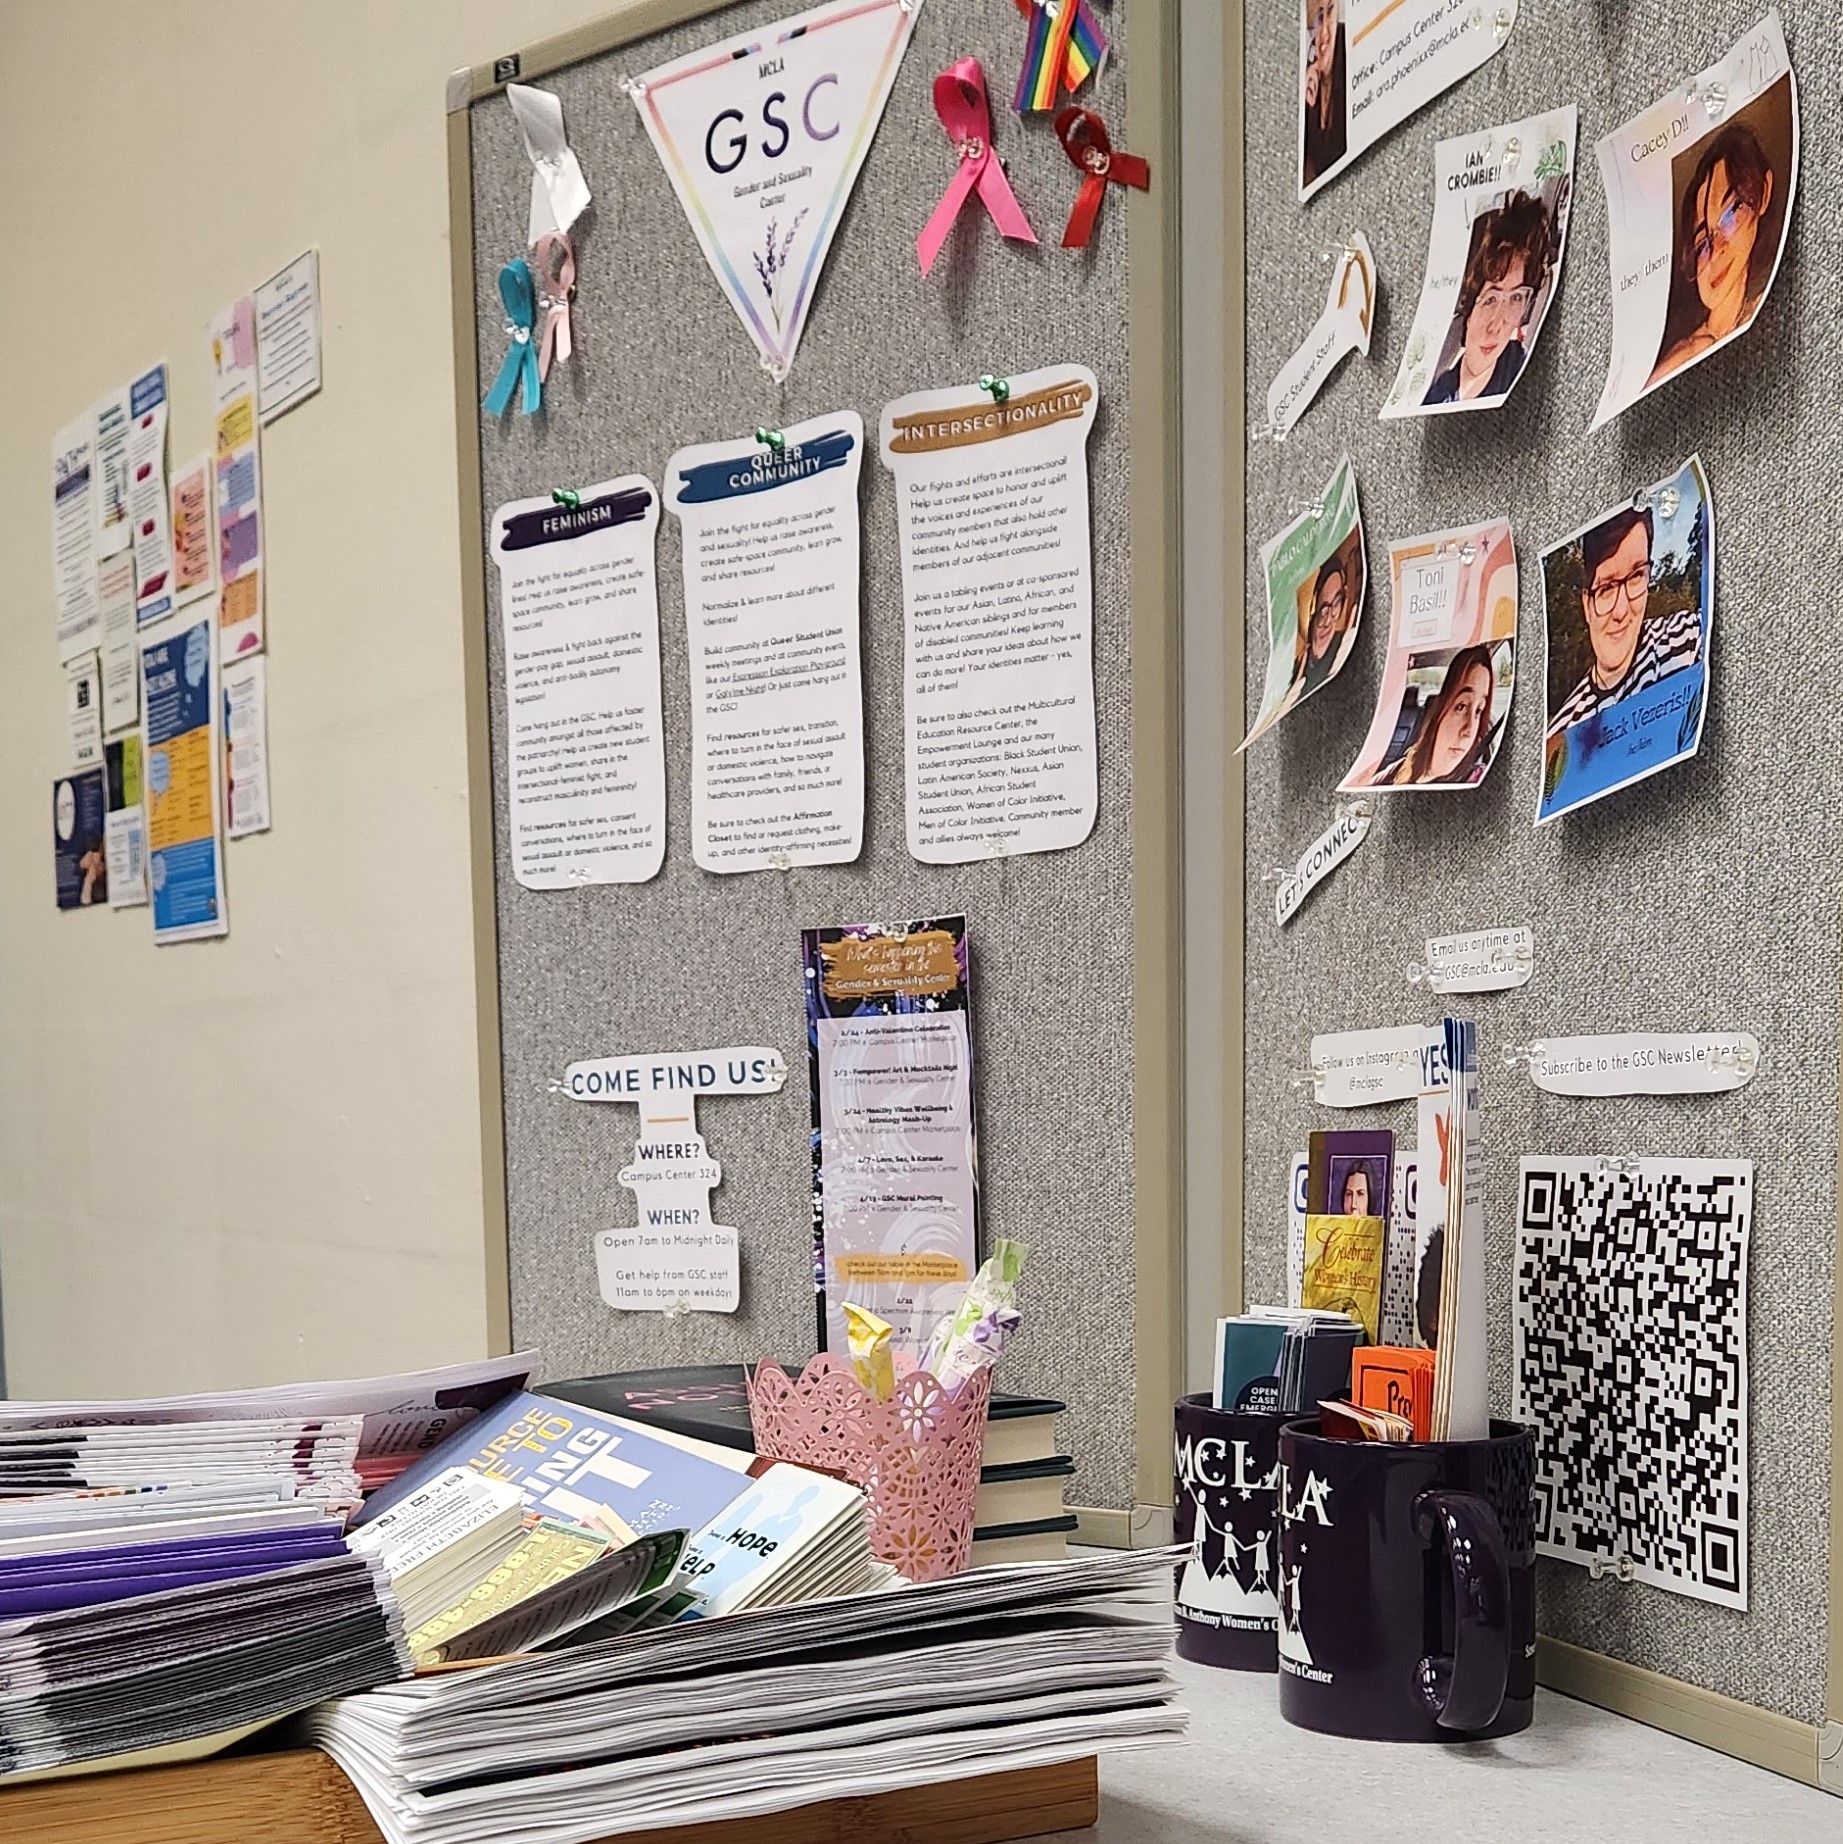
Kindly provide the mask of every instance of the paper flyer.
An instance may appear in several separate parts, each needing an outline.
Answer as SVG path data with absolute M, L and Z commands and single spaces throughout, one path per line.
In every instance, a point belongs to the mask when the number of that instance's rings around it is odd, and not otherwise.
M 264 643 L 264 581 L 262 525 L 260 429 L 257 411 L 258 377 L 254 301 L 245 295 L 215 318 L 209 328 L 215 430 L 213 508 L 218 557 L 217 617 L 219 657 L 225 660 L 260 651 Z
M 318 252 L 312 248 L 257 288 L 254 295 L 258 372 L 258 399 L 261 422 L 266 425 L 321 389 L 321 334 Z
M 1547 637 L 1547 717 L 1537 825 L 1659 772 L 1698 753 L 1706 710 L 1715 605 L 1715 527 L 1709 484 L 1699 457 L 1542 554 Z
M 155 941 L 162 943 L 226 934 L 228 927 L 224 885 L 217 741 L 214 626 L 208 617 L 142 647 L 148 865 Z
M 1797 186 L 1800 140 L 1797 87 L 1776 9 L 1743 36 L 1724 58 L 1595 144 L 1608 209 L 1612 304 L 1612 344 L 1607 378 L 1592 426 L 1598 428 L 1666 381 L 1689 370 L 1748 330 L 1773 288 L 1786 242 Z
M 692 704 L 693 860 L 705 871 L 724 873 L 855 861 L 862 847 L 865 784 L 859 586 L 862 419 L 842 410 L 778 431 L 778 446 L 752 438 L 681 448 L 667 462 L 665 504 L 679 518 Z
M 1517 16 L 1517 0 L 1303 0 L 1299 10 L 1300 198 L 1306 200 L 1402 122 L 1484 64 L 1507 43 Z
M 65 660 L 97 646 L 101 637 L 97 600 L 97 572 L 93 524 L 94 418 L 87 412 L 58 432 L 52 442 L 53 583 L 59 660 Z
M 174 561 L 174 597 L 177 606 L 184 606 L 216 589 L 216 560 L 213 533 L 214 461 L 208 452 L 183 466 L 173 477 L 170 490 L 170 530 Z
M 1391 633 L 1377 705 L 1368 735 L 1338 791 L 1433 791 L 1476 786 L 1490 770 L 1507 729 L 1516 673 L 1518 574 L 1511 526 L 1502 520 L 1401 541 L 1390 546 L 1392 601 Z
M 53 816 L 55 891 L 57 908 L 66 910 L 104 905 L 108 898 L 106 840 L 107 795 L 104 769 L 100 766 L 60 779 L 53 784 Z
M 813 1225 L 821 1349 L 846 1350 L 843 1306 L 848 1300 L 890 1322 L 896 1345 L 918 1349 L 959 1300 L 978 1265 L 979 1212 L 966 922 L 962 916 L 906 923 L 827 927 L 803 932 L 813 1139 Z
M 167 369 L 163 363 L 135 380 L 130 388 L 131 425 L 128 436 L 128 503 L 136 578 L 136 619 L 143 626 L 165 616 L 173 610 L 173 556 L 170 533 L 166 449 L 168 413 Z
M 1425 277 L 1401 366 L 1382 416 L 1387 419 L 1497 407 L 1521 379 L 1560 282 L 1572 202 L 1578 111 L 1571 105 L 1543 115 L 1437 143 L 1434 150 L 1434 204 Z
M 97 605 L 99 621 L 103 703 L 102 712 L 104 732 L 112 735 L 136 723 L 139 717 L 140 672 L 135 605 L 135 583 L 133 554 L 130 548 L 104 560 L 97 566 Z
M 1367 587 L 1367 564 L 1354 469 L 1346 456 L 1313 505 L 1262 547 L 1261 564 L 1267 599 L 1269 662 L 1260 710 L 1238 752 L 1245 750 L 1261 735 L 1339 674 L 1355 644 Z
M 221 671 L 224 729 L 223 744 L 226 834 L 231 840 L 270 829 L 269 784 L 266 729 L 266 658 L 259 655 L 226 664 Z
M 101 662 L 97 653 L 89 652 L 66 662 L 67 719 L 68 725 L 68 767 L 77 771 L 99 766 L 103 759 Z
M 105 744 L 105 762 L 107 795 L 106 850 L 109 907 L 116 909 L 147 904 L 145 813 L 143 803 L 141 736 L 134 734 Z
M 907 395 L 884 406 L 880 432 L 881 455 L 895 477 L 905 613 L 906 822 L 910 853 L 923 863 L 950 864 L 1074 847 L 1090 836 L 1098 810 L 1089 485 L 1085 444 L 1097 413 L 1097 378 L 1083 366 L 1054 366 L 1010 378 L 1002 395 L 970 386 Z
M 128 440 L 131 421 L 129 391 L 125 388 L 110 393 L 96 404 L 93 414 L 93 455 L 95 490 L 92 496 L 92 544 L 97 559 L 112 558 L 131 543 Z
M 537 497 L 501 505 L 492 519 L 490 550 L 499 578 L 507 732 L 507 808 L 514 876 L 527 889 L 564 889 L 592 883 L 639 883 L 654 877 L 665 859 L 666 802 L 656 557 L 659 498 L 644 476 L 629 475 L 583 488 L 576 507 Z
M 790 371 L 826 258 L 909 42 L 923 0 L 835 0 L 770 26 L 739 34 L 623 80 L 713 273 L 761 355 L 762 364 L 778 382 Z

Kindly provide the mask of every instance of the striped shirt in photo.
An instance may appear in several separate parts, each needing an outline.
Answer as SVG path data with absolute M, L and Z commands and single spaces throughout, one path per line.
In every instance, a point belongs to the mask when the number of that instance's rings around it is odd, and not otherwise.
M 1617 687 L 1604 691 L 1595 680 L 1591 668 L 1552 716 L 1547 734 L 1551 736 L 1588 718 L 1605 706 L 1618 702 L 1699 661 L 1701 644 L 1700 610 L 1693 606 L 1664 615 L 1648 617 L 1628 672 Z

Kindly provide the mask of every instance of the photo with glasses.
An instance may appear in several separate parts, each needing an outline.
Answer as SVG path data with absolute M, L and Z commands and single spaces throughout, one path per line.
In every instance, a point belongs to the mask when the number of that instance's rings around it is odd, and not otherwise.
M 1434 158 L 1434 203 L 1425 276 L 1401 366 L 1382 414 L 1387 419 L 1500 406 L 1523 375 L 1559 285 L 1571 206 L 1578 117 L 1573 107 L 1437 143 Z
M 1785 251 L 1797 190 L 1800 149 L 1799 92 L 1776 10 L 1753 25 L 1721 58 L 1594 144 L 1607 204 L 1611 323 L 1607 375 L 1591 425 L 1597 430 L 1653 391 L 1677 379 L 1749 331 L 1770 295 Z
M 1792 151 L 1792 80 L 1789 74 L 1672 160 L 1672 188 L 1675 201 L 1671 292 L 1664 334 L 1648 385 L 1655 385 L 1747 330 L 1764 302 L 1777 269 L 1788 226 Z
M 1317 498 L 1261 549 L 1261 567 L 1266 589 L 1268 659 L 1259 711 L 1238 753 L 1339 674 L 1355 646 L 1367 585 L 1367 566 L 1355 472 L 1345 457 Z
M 1714 526 L 1712 501 L 1700 457 L 1692 457 L 1675 474 L 1650 486 L 1542 555 L 1547 641 L 1547 719 L 1537 825 L 1602 798 L 1697 754 L 1703 729 L 1714 607 Z

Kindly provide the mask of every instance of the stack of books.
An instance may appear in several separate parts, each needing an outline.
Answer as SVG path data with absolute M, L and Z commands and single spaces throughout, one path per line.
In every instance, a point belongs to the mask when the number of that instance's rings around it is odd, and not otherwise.
M 993 1393 L 976 1505 L 972 1564 L 1062 1559 L 1078 1521 L 1063 1506 L 1064 1482 L 1077 1471 L 1073 1458 L 1057 1452 L 1056 1419 L 1066 1407 L 1055 1400 Z M 573 1379 L 544 1386 L 549 1395 L 672 1433 L 748 1453 L 754 1450 L 744 1366 L 738 1364 L 663 1368 Z M 790 1375 L 799 1375 L 799 1365 L 784 1365 Z
M 522 1844 L 578 1844 L 627 1831 L 756 1817 L 827 1800 L 1089 1757 L 1097 1752 L 1178 1739 L 1188 1723 L 1167 1668 L 1175 1632 L 1170 1613 L 1174 1551 L 1145 1551 L 986 1569 L 903 1590 L 607 1637 L 585 1627 L 563 1649 L 478 1671 L 420 1678 L 322 1704 L 307 1721 L 307 1738 L 330 1753 L 353 1780 L 389 1844 L 486 1844 L 515 1833 Z

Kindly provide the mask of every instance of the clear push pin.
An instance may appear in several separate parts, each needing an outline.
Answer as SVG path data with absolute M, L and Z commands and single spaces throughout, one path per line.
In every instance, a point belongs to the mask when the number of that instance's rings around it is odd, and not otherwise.
M 646 95 L 646 86 L 643 80 L 630 76 L 622 76 L 617 83 L 621 91 L 637 102 Z
M 1543 1047 L 1539 1041 L 1525 1044 L 1510 1044 L 1505 1046 L 1503 1054 L 1503 1067 L 1510 1071 L 1531 1069 Z
M 1712 81 L 1702 87 L 1700 98 L 1706 115 L 1711 120 L 1718 119 L 1726 110 L 1728 99 L 1728 93 L 1726 85 L 1718 81 Z
M 793 867 L 793 861 L 790 854 L 783 848 L 777 848 L 769 854 L 769 862 L 772 868 L 784 874 L 790 872 Z
M 1365 795 L 1337 803 L 1334 816 L 1341 822 L 1350 823 L 1372 822 L 1376 816 L 1376 804 L 1373 797 Z
M 1503 150 L 1503 163 L 1506 169 L 1513 171 L 1520 165 L 1522 149 L 1520 138 L 1513 134 L 1507 138 Z
M 1756 1073 L 1760 1055 L 1754 1045 L 1747 1043 L 1721 1045 L 1713 1052 L 1711 1060 L 1716 1067 L 1732 1071 L 1745 1080 L 1750 1078 Z
M 1674 518 L 1679 507 L 1681 498 L 1679 490 L 1673 485 L 1667 485 L 1661 491 L 1658 498 L 1658 510 L 1665 521 Z
M 1289 1079 L 1288 1086 L 1290 1092 L 1296 1095 L 1308 1095 L 1314 1099 L 1319 1096 L 1322 1080 L 1321 1074 L 1316 1068 L 1295 1074 Z
M 666 1305 L 663 1309 L 663 1317 L 674 1320 L 681 1319 L 687 1316 L 691 1309 L 689 1300 L 682 1293 Z
M 1523 971 L 1533 964 L 1533 955 L 1528 943 L 1519 942 L 1513 945 L 1500 945 L 1492 949 L 1489 959 L 1490 968 L 1494 973 L 1506 975 Z
M 1288 866 L 1274 866 L 1259 873 L 1259 883 L 1265 887 L 1275 887 L 1285 882 L 1294 875 L 1293 868 Z
M 1309 499 L 1294 499 L 1289 501 L 1289 517 L 1296 517 L 1307 513 L 1315 523 L 1325 516 L 1325 505 L 1322 495 Z
M 1601 1157 L 1598 1162 L 1598 1170 L 1603 1174 L 1626 1175 L 1636 1175 L 1640 1169 L 1640 1163 L 1637 1159 L 1628 1157 Z
M 1493 14 L 1492 21 L 1494 39 L 1501 44 L 1508 39 L 1515 23 L 1515 9 L 1509 5 L 1499 5 Z
M 1423 962 L 1409 961 L 1404 968 L 1405 977 L 1410 985 L 1418 987 L 1426 984 L 1431 977 L 1430 969 Z

